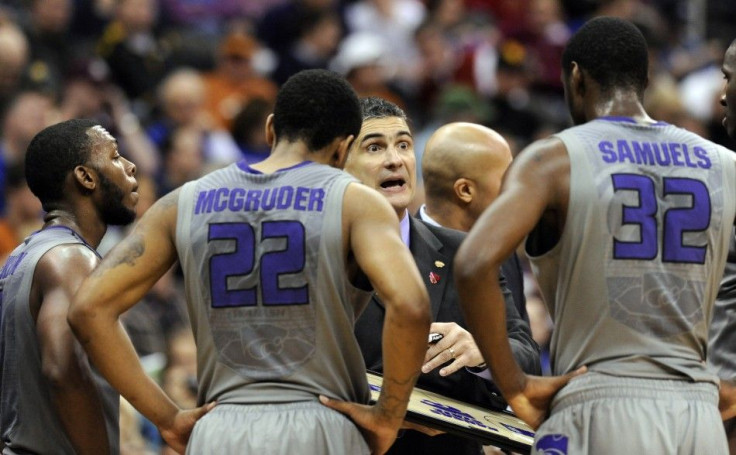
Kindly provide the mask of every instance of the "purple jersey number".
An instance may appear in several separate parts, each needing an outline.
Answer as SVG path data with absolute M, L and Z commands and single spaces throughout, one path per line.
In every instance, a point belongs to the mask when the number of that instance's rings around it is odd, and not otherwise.
M 285 246 L 280 249 L 266 251 L 256 258 L 256 238 L 254 228 L 249 223 L 229 223 L 213 224 L 209 225 L 208 242 L 224 241 L 234 241 L 234 247 L 231 251 L 214 255 L 210 259 L 209 265 L 210 279 L 210 288 L 213 308 L 253 306 L 258 305 L 258 287 L 260 287 L 261 301 L 264 306 L 283 305 L 302 305 L 309 304 L 308 287 L 306 283 L 300 286 L 282 286 L 279 279 L 284 275 L 297 274 L 303 271 L 306 261 L 305 232 L 304 227 L 299 221 L 268 221 L 261 224 L 261 242 L 271 239 L 285 238 Z M 259 261 L 259 285 L 248 288 L 233 288 L 228 284 L 229 278 L 250 275 L 255 269 L 256 261 Z
M 706 246 L 684 245 L 684 234 L 690 232 L 703 232 L 709 227 L 711 215 L 711 203 L 708 189 L 702 181 L 689 178 L 663 177 L 663 197 L 674 195 L 690 196 L 690 205 L 683 207 L 675 207 L 667 209 L 662 216 L 662 261 L 673 263 L 705 263 Z M 655 181 L 650 177 L 637 174 L 613 174 L 612 179 L 614 191 L 628 190 L 637 192 L 638 205 L 623 205 L 622 210 L 622 224 L 638 226 L 641 238 L 637 241 L 625 241 L 614 238 L 614 259 L 653 260 L 659 252 L 658 231 L 658 207 Z

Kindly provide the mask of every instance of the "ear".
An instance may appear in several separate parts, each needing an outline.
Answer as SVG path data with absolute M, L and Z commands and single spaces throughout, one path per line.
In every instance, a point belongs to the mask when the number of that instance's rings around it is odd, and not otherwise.
M 349 135 L 349 136 L 339 141 L 334 151 L 329 160 L 329 165 L 336 168 L 343 169 L 351 146 L 354 141 L 354 135 Z
M 453 183 L 453 188 L 456 198 L 467 204 L 471 203 L 473 199 L 475 192 L 475 184 L 470 180 L 466 178 L 459 178 Z
M 273 147 L 275 142 L 276 136 L 273 123 L 274 115 L 272 112 L 267 118 L 265 126 L 265 133 L 266 141 L 269 147 Z
M 83 165 L 79 165 L 74 168 L 73 173 L 74 179 L 78 185 L 80 185 L 85 191 L 90 192 L 94 191 L 96 187 L 97 176 L 93 174 L 93 169 Z
M 586 88 L 585 85 L 585 77 L 583 72 L 577 63 L 573 61 L 570 76 L 570 87 L 574 90 L 575 94 L 580 96 L 584 96 Z

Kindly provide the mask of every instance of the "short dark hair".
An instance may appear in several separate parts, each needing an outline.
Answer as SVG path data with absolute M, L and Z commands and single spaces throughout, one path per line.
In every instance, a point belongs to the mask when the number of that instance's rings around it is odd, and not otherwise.
M 290 141 L 303 140 L 311 151 L 316 151 L 322 149 L 335 139 L 359 134 L 362 121 L 358 98 L 352 86 L 341 76 L 334 72 L 320 69 L 302 71 L 290 77 L 279 90 L 274 108 L 273 126 L 277 140 L 286 139 Z
M 404 111 L 395 104 L 382 98 L 376 97 L 367 97 L 360 100 L 361 111 L 363 120 L 375 118 L 396 117 L 402 118 L 403 120 L 407 121 L 407 117 Z
M 610 17 L 597 17 L 585 23 L 568 42 L 562 56 L 562 65 L 565 76 L 569 76 L 574 62 L 600 85 L 602 90 L 606 92 L 614 88 L 626 88 L 635 90 L 641 96 L 648 82 L 648 52 L 647 43 L 641 31 L 634 25 L 626 20 Z
M 49 211 L 49 204 L 62 200 L 64 182 L 68 175 L 76 166 L 85 164 L 90 159 L 92 144 L 92 140 L 88 134 L 89 129 L 99 124 L 95 121 L 84 119 L 72 119 L 45 128 L 32 139 L 27 149 L 25 157 L 25 175 L 29 188 L 42 203 L 44 210 Z

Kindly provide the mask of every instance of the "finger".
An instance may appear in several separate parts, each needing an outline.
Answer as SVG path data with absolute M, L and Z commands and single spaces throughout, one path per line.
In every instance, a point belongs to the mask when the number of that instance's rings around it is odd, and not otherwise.
M 432 359 L 439 355 L 449 347 L 452 345 L 449 341 L 444 342 L 443 340 L 435 344 L 430 345 L 425 355 L 424 363 L 428 362 Z
M 430 372 L 444 364 L 453 359 L 453 357 L 448 348 L 439 353 L 428 362 L 422 366 L 422 372 L 426 374 Z
M 464 367 L 468 365 L 467 364 L 464 359 L 464 356 L 457 356 L 453 362 L 446 366 L 442 368 L 439 372 L 440 376 L 447 376 L 452 374 Z
M 572 372 L 568 373 L 564 375 L 558 376 L 555 382 L 555 387 L 560 388 L 567 384 L 570 380 L 587 372 L 587 367 L 583 366 Z
M 448 329 L 448 325 L 449 327 L 450 323 L 437 322 L 433 322 L 430 326 L 430 332 L 440 333 L 444 334 Z
M 328 397 L 320 394 L 319 399 L 322 404 L 330 408 L 347 415 L 351 416 L 353 408 L 350 403 L 335 399 L 328 398 Z
M 195 420 L 198 420 L 213 409 L 216 405 L 216 401 L 213 401 L 193 410 L 192 414 Z
M 568 381 L 573 378 L 581 375 L 587 372 L 587 366 L 582 366 L 576 370 L 564 376 L 568 377 Z

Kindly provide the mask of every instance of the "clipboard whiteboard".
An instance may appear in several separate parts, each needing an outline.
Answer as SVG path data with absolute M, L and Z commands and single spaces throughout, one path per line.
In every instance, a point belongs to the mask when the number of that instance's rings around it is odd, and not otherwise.
M 405 420 L 478 441 L 485 445 L 491 445 L 504 449 L 525 454 L 530 453 L 533 444 L 534 432 L 529 426 L 509 412 L 490 410 L 454 399 L 429 391 L 415 387 L 411 395 Z M 371 393 L 372 402 L 376 401 L 381 390 L 382 376 L 368 371 L 367 375 Z

